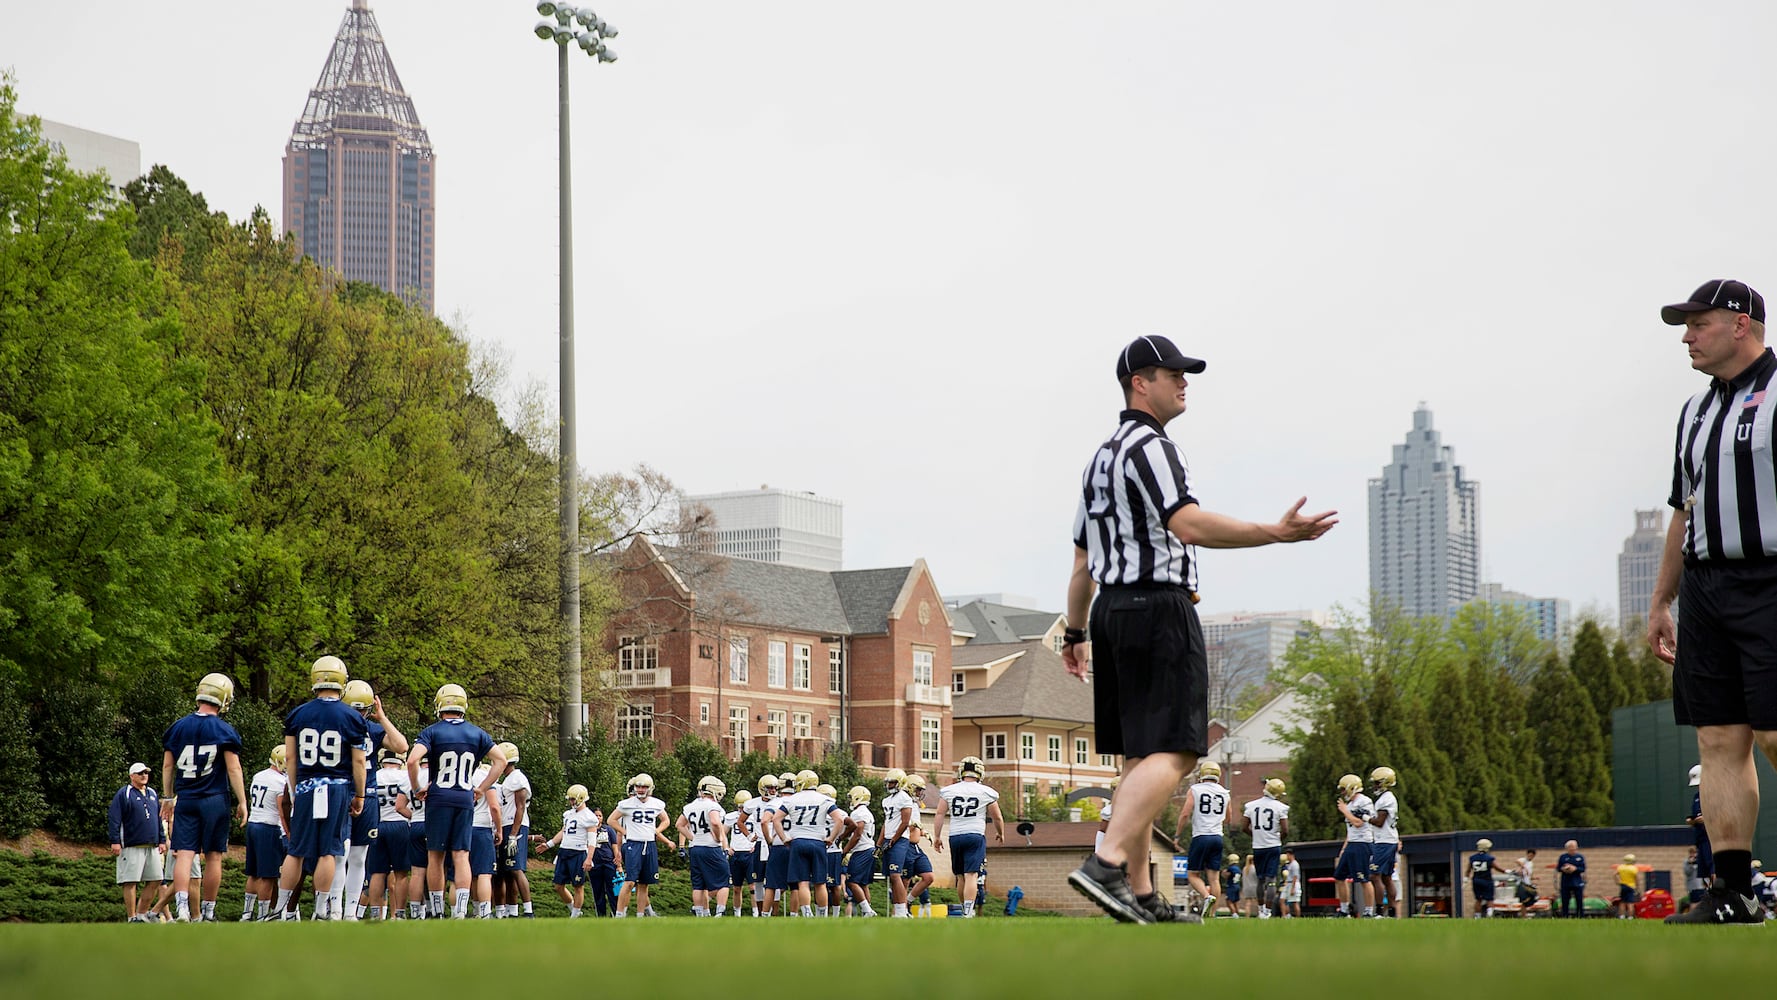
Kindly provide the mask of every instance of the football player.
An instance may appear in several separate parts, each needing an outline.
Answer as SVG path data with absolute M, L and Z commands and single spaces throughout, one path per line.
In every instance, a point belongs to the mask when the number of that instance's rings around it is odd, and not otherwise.
M 756 785 L 759 795 L 748 802 L 744 808 L 747 814 L 748 825 L 757 846 L 753 874 L 755 915 L 768 917 L 774 914 L 776 901 L 781 890 L 773 887 L 770 858 L 774 853 L 771 842 L 771 833 L 766 824 L 766 814 L 776 811 L 779 780 L 776 775 L 766 774 L 761 777 Z
M 849 897 L 846 904 L 847 916 L 852 916 L 854 905 L 865 918 L 877 916 L 870 902 L 869 888 L 873 881 L 875 864 L 875 820 L 869 806 L 872 795 L 867 787 L 861 785 L 850 788 L 847 800 L 851 808 L 847 824 L 847 834 L 843 848 L 845 868 L 845 887 Z
M 410 819 L 408 825 L 409 857 L 409 876 L 407 896 L 407 914 L 409 919 L 424 919 L 428 916 L 427 893 L 428 889 L 427 874 L 429 860 L 426 839 L 426 805 L 422 793 L 429 781 L 429 766 L 420 766 L 417 775 L 418 785 L 412 785 L 409 792 Z
M 826 869 L 823 877 L 816 880 L 812 886 L 815 914 L 823 917 L 838 916 L 843 895 L 844 855 L 841 843 L 846 832 L 846 823 L 842 822 L 838 831 L 839 836 L 828 842 L 825 861 Z M 822 783 L 816 791 L 838 803 L 838 792 L 832 784 Z
M 490 735 L 466 720 L 468 697 L 462 686 L 447 683 L 436 692 L 434 708 L 439 720 L 418 734 L 406 765 L 415 795 L 426 806 L 427 888 L 430 917 L 444 917 L 443 883 L 446 857 L 451 861 L 454 885 L 453 916 L 466 919 L 472 880 L 470 858 L 475 799 L 493 786 L 495 771 L 504 767 L 505 760 Z M 477 784 L 477 764 L 485 756 L 494 764 Z M 419 769 L 429 759 L 433 762 L 427 782 L 419 780 Z
M 599 816 L 585 806 L 590 794 L 584 785 L 574 784 L 569 787 L 565 796 L 568 807 L 563 813 L 559 832 L 544 844 L 544 849 L 557 849 L 553 879 L 554 888 L 560 898 L 569 908 L 569 919 L 580 918 L 584 908 L 584 887 L 593 863 L 588 851 L 589 836 L 598 826 Z M 532 840 L 541 840 L 540 835 L 532 835 Z
M 1370 777 L 1374 794 L 1373 811 L 1369 819 L 1373 839 L 1368 870 L 1373 898 L 1376 902 L 1378 918 L 1389 914 L 1380 911 L 1385 900 L 1393 916 L 1400 917 L 1400 901 L 1392 888 L 1400 842 L 1398 823 L 1399 805 L 1394 789 L 1397 783 L 1396 771 L 1386 766 L 1378 766 L 1372 770 Z
M 744 788 L 736 791 L 734 798 L 736 808 L 724 815 L 724 822 L 729 831 L 729 857 L 731 894 L 736 915 L 742 915 L 746 909 L 746 895 L 748 883 L 752 880 L 756 847 L 745 806 L 753 799 L 751 793 Z M 755 891 L 753 906 L 754 915 L 757 916 L 757 899 Z
M 1335 865 L 1336 887 L 1340 901 L 1339 914 L 1355 917 L 1364 897 L 1364 887 L 1368 879 L 1374 828 L 1368 822 L 1374 811 L 1373 800 L 1363 792 L 1362 781 L 1356 774 L 1345 774 L 1339 780 L 1336 804 L 1346 826 L 1346 837 Z M 1373 906 L 1363 906 L 1363 916 L 1373 915 Z
M 1469 858 L 1468 865 L 1475 904 L 1474 918 L 1492 917 L 1491 907 L 1495 891 L 1494 873 L 1509 874 L 1506 869 L 1500 867 L 1491 852 L 1493 844 L 1489 839 L 1483 838 L 1477 841 L 1476 850 Z
M 615 811 L 623 827 L 622 864 L 626 878 L 616 903 L 616 917 L 627 916 L 629 896 L 634 887 L 638 917 L 657 917 L 650 902 L 650 887 L 658 882 L 658 845 L 673 847 L 673 842 L 664 832 L 667 826 L 666 803 L 653 796 L 653 778 L 644 773 L 635 776 L 630 783 L 631 795 L 619 803 Z
M 472 782 L 483 789 L 474 796 L 471 827 L 470 869 L 473 880 L 471 893 L 476 919 L 489 919 L 493 917 L 493 884 L 505 830 L 504 819 L 507 814 L 504 793 L 497 780 L 504 765 L 496 767 L 484 762 L 473 774 Z M 497 743 L 489 755 L 503 752 Z
M 728 832 L 721 802 L 727 791 L 725 783 L 713 776 L 706 775 L 698 780 L 696 798 L 684 807 L 676 823 L 679 850 L 687 853 L 692 891 L 692 913 L 694 917 L 724 917 L 729 893 Z M 715 905 L 712 913 L 712 896 Z
M 532 790 L 528 777 L 516 767 L 520 752 L 514 743 L 502 742 L 500 746 L 507 756 L 506 774 L 497 782 L 502 794 L 502 816 L 507 832 L 498 856 L 496 875 L 496 903 L 504 903 L 506 916 L 533 918 L 534 913 L 527 873 L 530 838 L 528 808 Z
M 411 783 L 405 770 L 404 754 L 386 746 L 379 754 L 379 766 L 375 782 L 378 823 L 367 860 L 369 879 L 366 902 L 367 919 L 405 919 L 404 908 L 408 897 Z
M 998 805 L 998 791 L 980 781 L 985 771 L 984 761 L 974 756 L 966 756 L 958 764 L 958 781 L 939 789 L 943 807 L 937 811 L 933 837 L 934 848 L 941 853 L 946 850 L 944 832 L 947 818 L 951 824 L 950 849 L 953 875 L 957 877 L 957 890 L 962 901 L 964 919 L 975 917 L 976 883 L 985 860 L 987 820 L 991 819 L 995 828 L 995 843 L 1003 845 L 1004 824 Z
M 1278 878 L 1282 843 L 1288 836 L 1288 805 L 1281 800 L 1285 794 L 1285 783 L 1279 778 L 1266 779 L 1262 796 L 1246 803 L 1243 810 L 1243 829 L 1251 834 L 1254 875 L 1252 890 L 1259 903 L 1258 916 L 1263 919 L 1272 917 L 1272 903 Z
M 908 794 L 916 804 L 911 818 L 908 837 L 909 843 L 905 876 L 909 878 L 908 887 L 908 902 L 910 907 L 917 900 L 921 917 L 930 917 L 930 888 L 934 881 L 934 869 L 929 857 L 922 847 L 927 835 L 924 831 L 921 805 L 926 785 L 925 779 L 917 774 L 908 774 L 905 784 Z
M 882 868 L 883 874 L 889 885 L 892 918 L 908 918 L 908 894 L 905 873 L 912 821 L 918 812 L 914 800 L 905 788 L 908 776 L 902 769 L 894 768 L 887 772 L 884 779 L 886 793 L 883 801 Z
M 195 855 L 203 854 L 205 863 L 202 885 L 201 920 L 215 923 L 215 902 L 220 888 L 222 859 L 226 854 L 230 814 L 228 794 L 231 789 L 235 798 L 234 818 L 243 824 L 247 818 L 246 798 L 239 759 L 242 748 L 238 732 L 219 717 L 232 706 L 235 691 L 231 680 L 221 673 L 204 675 L 196 687 L 194 712 L 176 721 L 163 735 L 161 818 L 173 822 L 170 850 L 175 862 L 173 885 L 177 921 L 190 921 L 189 894 L 190 869 Z
M 1282 853 L 1283 871 L 1283 917 L 1292 918 L 1301 916 L 1300 907 L 1302 892 L 1302 873 L 1300 864 L 1290 850 Z
M 1106 797 L 1100 812 L 1100 821 L 1095 837 L 1094 853 L 1096 853 L 1102 845 L 1103 839 L 1113 813 L 1113 801 L 1112 797 Z M 1120 782 L 1120 775 L 1111 777 L 1108 787 L 1113 796 Z
M 1221 784 L 1222 770 L 1220 763 L 1205 758 L 1198 765 L 1199 781 L 1190 786 L 1175 831 L 1175 839 L 1184 843 L 1187 820 L 1191 834 L 1188 842 L 1187 875 L 1189 887 L 1202 898 L 1199 911 L 1204 918 L 1212 916 L 1222 892 L 1220 868 L 1225 850 L 1224 832 L 1231 792 Z
M 364 717 L 341 700 L 348 679 L 346 666 L 338 657 L 323 655 L 311 667 L 311 690 L 316 697 L 292 710 L 285 719 L 286 766 L 291 806 L 290 849 L 280 876 L 278 909 L 286 919 L 295 919 L 287 906 L 303 878 L 304 859 L 313 859 L 317 920 L 338 919 L 344 915 L 336 911 L 330 888 L 354 817 L 364 810 L 367 778 L 365 747 L 369 731 Z
M 336 867 L 332 889 L 334 899 L 331 911 L 343 914 L 348 921 L 363 917 L 363 907 L 359 902 L 366 887 L 368 853 L 375 839 L 382 809 L 374 802 L 369 802 L 370 808 L 363 809 L 354 817 L 348 838 L 344 865 Z M 408 748 L 407 741 L 400 731 L 388 723 L 380 702 L 369 683 L 353 678 L 345 685 L 342 700 L 364 718 L 368 732 L 364 747 L 367 769 L 380 760 L 380 751 L 386 747 L 404 754 Z M 367 792 L 374 796 L 376 778 L 372 775 L 368 780 Z M 341 905 L 349 896 L 352 906 Z
M 767 916 L 776 915 L 780 904 L 788 906 L 790 847 L 779 826 L 771 822 L 771 816 L 779 811 L 787 797 L 795 791 L 795 774 L 774 776 L 771 793 L 760 812 L 761 823 L 760 828 L 764 835 L 763 855 L 765 864 L 764 882 L 766 899 L 761 911 Z M 765 787 L 762 779 L 761 790 Z
M 1236 853 L 1228 855 L 1222 874 L 1222 885 L 1225 904 L 1231 917 L 1241 917 L 1240 907 L 1244 890 L 1242 859 L 1241 855 Z
M 805 769 L 794 775 L 795 792 L 780 801 L 777 811 L 766 815 L 767 825 L 778 833 L 777 839 L 788 845 L 788 882 L 793 888 L 792 916 L 813 917 L 811 885 L 826 878 L 826 846 L 836 839 L 845 819 L 845 813 L 833 799 L 818 792 L 820 781 L 815 771 Z
M 616 884 L 622 876 L 621 857 L 618 847 L 622 839 L 620 832 L 608 822 L 607 817 L 597 809 L 592 809 L 597 823 L 588 837 L 590 867 L 589 876 L 597 915 L 601 917 L 613 916 L 616 911 Z
M 276 894 L 277 884 L 285 856 L 284 843 L 288 833 L 279 805 L 285 794 L 286 782 L 284 768 L 286 749 L 280 742 L 270 753 L 268 766 L 255 775 L 249 787 L 249 814 L 245 832 L 247 885 L 241 920 L 265 920 Z

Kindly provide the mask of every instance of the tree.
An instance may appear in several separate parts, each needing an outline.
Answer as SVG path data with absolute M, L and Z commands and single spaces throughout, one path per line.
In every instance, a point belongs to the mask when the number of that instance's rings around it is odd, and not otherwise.
M 1373 681 L 1369 698 L 1368 712 L 1383 750 L 1382 761 L 1395 768 L 1399 780 L 1400 826 L 1403 833 L 1431 832 L 1455 829 L 1460 809 L 1453 769 L 1448 756 L 1430 736 L 1432 729 L 1421 701 L 1400 699 L 1391 675 L 1382 671 Z
M 1532 687 L 1529 717 L 1537 736 L 1537 753 L 1543 762 L 1551 800 L 1551 817 L 1558 825 L 1585 826 L 1609 826 L 1612 816 L 1611 777 L 1607 762 L 1604 737 L 1594 708 L 1572 671 L 1556 653 L 1548 655 Z
M 1612 712 L 1615 708 L 1632 703 L 1631 695 L 1619 675 L 1596 620 L 1587 619 L 1581 625 L 1575 637 L 1569 664 L 1571 671 L 1597 716 L 1599 729 L 1604 733 L 1608 752 Z
M 1498 774 L 1490 756 L 1490 745 L 1484 722 L 1485 702 L 1491 692 L 1471 690 L 1467 670 L 1453 662 L 1446 662 L 1439 670 L 1428 709 L 1429 721 L 1439 747 L 1447 753 L 1455 773 L 1460 804 L 1457 819 L 1462 827 L 1492 826 L 1503 822 Z
M 1371 768 L 1384 762 L 1385 749 L 1373 729 L 1363 694 L 1352 682 L 1338 684 L 1326 706 L 1314 712 L 1312 732 L 1295 731 L 1286 737 L 1296 746 L 1291 756 L 1291 823 L 1293 834 L 1302 839 L 1342 836 L 1343 822 L 1334 803 L 1339 777 L 1350 772 L 1365 778 Z

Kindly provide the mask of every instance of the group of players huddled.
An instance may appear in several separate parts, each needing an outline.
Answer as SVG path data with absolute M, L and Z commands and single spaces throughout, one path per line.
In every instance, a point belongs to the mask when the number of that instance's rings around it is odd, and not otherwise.
M 1299 916 L 1303 889 L 1300 866 L 1285 847 L 1289 832 L 1285 782 L 1277 777 L 1266 780 L 1261 796 L 1243 804 L 1241 828 L 1251 835 L 1251 854 L 1244 861 L 1236 854 L 1225 855 L 1225 833 L 1232 831 L 1231 791 L 1222 784 L 1222 767 L 1213 760 L 1202 760 L 1198 768 L 1198 781 L 1188 788 L 1179 815 L 1175 839 L 1184 844 L 1189 827 L 1187 878 L 1193 898 L 1189 911 L 1200 916 L 1213 916 L 1219 904 L 1238 917 L 1242 891 L 1248 897 L 1246 910 L 1261 918 Z M 1399 896 L 1393 885 L 1399 841 L 1395 770 L 1382 765 L 1371 772 L 1372 798 L 1356 774 L 1346 774 L 1338 780 L 1337 807 L 1347 831 L 1335 869 L 1340 916 L 1377 916 Z M 1365 905 L 1364 886 L 1372 889 L 1371 903 Z
M 876 916 L 868 892 L 879 871 L 889 886 L 891 916 L 929 915 L 933 866 L 923 844 L 945 852 L 944 823 L 965 917 L 975 916 L 977 877 L 984 869 L 987 822 L 1003 844 L 1003 818 L 979 757 L 963 758 L 956 782 L 938 790 L 944 804 L 929 836 L 920 818 L 925 779 L 896 769 L 886 774 L 880 838 L 867 787 L 852 787 L 844 800 L 812 770 L 760 777 L 757 795 L 739 789 L 730 809 L 724 782 L 704 776 L 673 824 L 647 773 L 636 775 L 608 817 L 590 806 L 585 785 L 569 787 L 559 831 L 548 839 L 529 833 L 530 784 L 518 767 L 519 750 L 467 721 L 468 696 L 459 684 L 442 685 L 433 701 L 437 720 L 409 741 L 387 718 L 369 683 L 351 679 L 338 657 L 323 656 L 310 668 L 313 698 L 285 716 L 285 740 L 243 790 L 238 732 L 220 717 L 233 703 L 233 683 L 223 674 L 209 674 L 197 685 L 196 708 L 163 735 L 163 817 L 171 827 L 176 920 L 191 920 L 189 873 L 195 854 L 206 859 L 198 920 L 213 921 L 228 833 L 230 788 L 238 804 L 233 814 L 245 823 L 247 885 L 241 920 L 299 920 L 297 901 L 305 879 L 313 880 L 315 920 L 467 918 L 513 917 L 534 915 L 526 870 L 531 845 L 555 851 L 554 887 L 574 918 L 583 915 L 588 883 L 598 912 L 627 917 L 632 894 L 638 917 L 657 916 L 650 899 L 662 848 L 679 850 L 690 866 L 694 915 Z

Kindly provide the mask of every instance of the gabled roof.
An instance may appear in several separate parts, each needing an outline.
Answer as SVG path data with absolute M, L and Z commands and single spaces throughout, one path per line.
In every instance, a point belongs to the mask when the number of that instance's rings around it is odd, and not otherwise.
M 831 572 L 724 556 L 659 545 L 640 538 L 636 543 L 644 553 L 659 558 L 677 586 L 689 595 L 731 592 L 743 607 L 736 617 L 750 624 L 773 626 L 837 635 L 868 635 L 885 633 L 889 619 L 897 616 L 906 591 L 925 569 L 923 561 L 907 567 Z
M 1042 637 L 1055 623 L 1061 614 L 980 601 L 972 601 L 950 609 L 958 630 L 974 636 L 970 642 L 1009 643 Z
M 1059 655 L 1042 641 L 1012 643 L 972 643 L 952 649 L 953 666 L 989 662 L 1016 654 L 1017 658 L 991 686 L 954 695 L 952 709 L 954 719 L 1008 717 L 1024 717 L 1086 723 L 1094 721 L 1092 686 L 1069 675 Z

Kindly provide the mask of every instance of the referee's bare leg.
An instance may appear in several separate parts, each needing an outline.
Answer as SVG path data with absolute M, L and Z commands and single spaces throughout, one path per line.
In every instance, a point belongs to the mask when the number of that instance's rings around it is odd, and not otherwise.
M 1128 864 L 1128 880 L 1132 891 L 1139 897 L 1155 892 L 1149 864 L 1148 833 L 1185 775 L 1195 767 L 1198 759 L 1196 755 L 1180 753 L 1155 753 L 1144 757 L 1126 759 L 1123 776 L 1113 796 L 1113 809 L 1103 842 L 1097 853 L 1100 860 L 1114 866 Z

